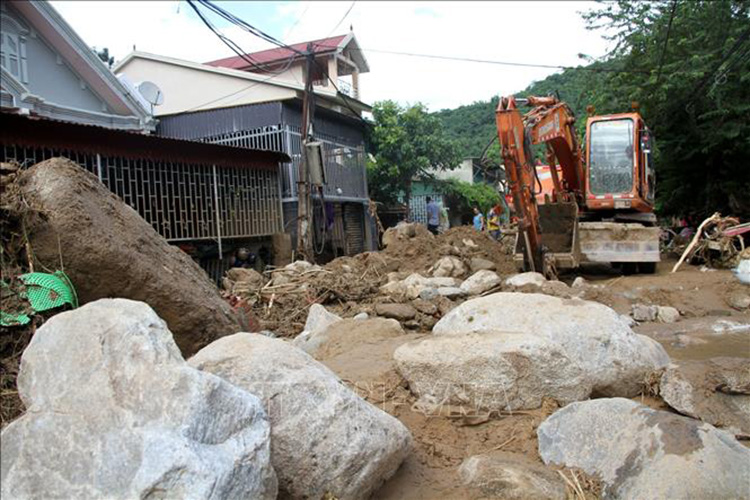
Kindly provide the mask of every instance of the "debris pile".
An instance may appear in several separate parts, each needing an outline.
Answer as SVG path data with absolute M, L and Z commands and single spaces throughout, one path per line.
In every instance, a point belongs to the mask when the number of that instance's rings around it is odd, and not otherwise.
M 710 217 L 704 220 L 697 229 L 696 233 L 671 272 L 675 272 L 683 262 L 698 263 L 705 263 L 711 267 L 720 268 L 733 268 L 739 264 L 741 254 L 745 249 L 744 236 L 750 233 L 750 223 L 740 224 L 740 220 L 734 217 L 721 217 L 720 213 L 715 213 Z
M 273 331 L 277 336 L 288 337 L 301 333 L 310 307 L 314 304 L 324 304 L 333 312 L 348 317 L 364 312 L 398 319 L 406 322 L 413 321 L 412 326 L 424 325 L 428 328 L 434 324 L 436 313 L 419 311 L 403 313 L 407 307 L 395 308 L 388 303 L 403 303 L 421 298 L 440 304 L 447 311 L 450 301 L 485 292 L 502 284 L 499 276 L 515 272 L 511 254 L 511 236 L 499 243 L 467 226 L 454 228 L 435 237 L 419 224 L 402 224 L 385 232 L 384 239 L 388 244 L 384 251 L 363 253 L 355 256 L 340 257 L 323 266 L 298 261 L 281 268 L 267 271 L 259 281 L 257 274 L 229 270 L 223 285 L 226 296 L 237 296 L 240 303 L 251 309 L 253 316 L 259 320 L 260 329 Z

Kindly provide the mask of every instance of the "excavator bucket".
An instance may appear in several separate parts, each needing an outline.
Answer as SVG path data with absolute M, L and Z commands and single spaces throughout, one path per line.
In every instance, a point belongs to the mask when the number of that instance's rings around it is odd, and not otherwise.
M 578 231 L 578 205 L 574 202 L 562 202 L 548 203 L 538 205 L 539 220 L 542 246 L 544 250 L 545 267 L 549 268 L 551 266 L 555 269 L 568 269 L 578 267 L 580 260 L 580 253 Z M 519 237 L 516 242 L 515 261 L 519 269 L 528 268 L 524 264 L 525 251 L 523 238 Z M 540 271 L 548 275 L 548 270 L 554 272 L 553 268 Z
M 639 223 L 607 222 L 581 222 L 579 226 L 580 232 L 580 246 L 583 260 L 591 262 L 622 263 L 654 263 L 660 261 L 659 241 L 660 243 L 660 231 L 659 227 L 649 227 Z

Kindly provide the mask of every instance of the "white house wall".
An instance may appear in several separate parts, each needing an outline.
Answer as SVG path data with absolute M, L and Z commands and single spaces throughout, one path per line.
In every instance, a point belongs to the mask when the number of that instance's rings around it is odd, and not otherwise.
M 188 111 L 194 111 L 287 99 L 297 96 L 296 90 L 201 70 L 140 58 L 134 58 L 118 70 L 135 83 L 146 80 L 154 82 L 161 90 L 164 96 L 164 103 L 153 110 L 156 116 L 173 114 Z

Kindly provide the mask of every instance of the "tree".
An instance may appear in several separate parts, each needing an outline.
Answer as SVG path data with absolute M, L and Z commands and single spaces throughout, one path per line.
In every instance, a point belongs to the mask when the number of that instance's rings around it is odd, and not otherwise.
M 615 46 L 608 59 L 629 72 L 608 74 L 599 84 L 598 91 L 591 100 L 598 113 L 621 112 L 634 100 L 640 103 L 642 115 L 654 132 L 659 155 L 656 159 L 657 187 L 657 206 L 662 213 L 692 213 L 700 217 L 718 211 L 746 217 L 750 214 L 750 170 L 747 166 L 750 159 L 750 68 L 750 2 L 737 0 L 688 1 L 664 0 L 649 2 L 621 0 L 601 4 L 600 8 L 584 16 L 591 29 L 607 29 Z
M 110 56 L 108 48 L 106 47 L 101 50 L 97 50 L 95 46 L 93 49 L 97 54 L 100 59 L 111 69 L 113 65 L 114 61 L 114 57 Z
M 489 184 L 483 183 L 470 183 L 454 179 L 440 182 L 440 189 L 446 195 L 447 203 L 457 214 L 471 214 L 474 207 L 478 207 L 482 213 L 487 214 L 492 206 L 500 202 L 500 195 L 496 188 Z
M 424 106 L 419 103 L 405 109 L 391 100 L 374 103 L 372 112 L 374 123 L 369 136 L 369 146 L 375 160 L 368 163 L 368 183 L 370 191 L 379 202 L 394 202 L 402 191 L 408 209 L 410 201 L 412 182 L 416 177 L 427 176 L 432 168 L 452 170 L 461 162 L 455 144 L 445 135 L 440 120 L 427 112 Z

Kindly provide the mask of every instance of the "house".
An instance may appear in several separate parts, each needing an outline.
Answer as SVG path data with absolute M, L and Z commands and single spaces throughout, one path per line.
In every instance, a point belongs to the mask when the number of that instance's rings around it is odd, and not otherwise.
M 296 241 L 298 167 L 301 160 L 302 140 L 303 67 L 307 61 L 294 50 L 310 46 L 315 59 L 313 76 L 315 108 L 312 137 L 323 144 L 326 175 L 323 197 L 314 196 L 315 227 L 326 229 L 318 238 L 331 256 L 342 254 L 348 255 L 375 248 L 374 223 L 370 217 L 365 162 L 364 140 L 365 126 L 361 113 L 370 111 L 371 107 L 354 96 L 360 96 L 359 75 L 370 70 L 352 32 L 346 35 L 293 45 L 294 51 L 283 47 L 203 64 L 140 52 L 132 52 L 114 67 L 115 71 L 133 81 L 149 80 L 157 84 L 164 94 L 164 103 L 154 110 L 159 119 L 157 134 L 166 137 L 275 151 L 288 155 L 292 160 L 281 166 L 279 187 L 283 204 L 285 231 Z
M 0 63 L 2 74 L 0 89 L 0 105 L 25 113 L 52 119 L 146 133 L 155 130 L 155 121 L 133 92 L 114 75 L 98 57 L 47 2 L 0 2 L 1 31 L 0 36 Z
M 89 171 L 136 211 L 169 241 L 188 249 L 215 278 L 220 277 L 228 262 L 227 254 L 239 244 L 250 246 L 257 251 L 270 245 L 268 241 L 283 230 L 280 184 L 280 164 L 287 164 L 291 159 L 282 152 L 243 148 L 155 136 L 156 122 L 136 88 L 115 76 L 47 2 L 1 2 L 2 28 L 1 61 L 0 161 L 15 161 L 26 167 L 57 155 L 70 158 Z
M 359 74 L 369 72 L 369 67 L 363 53 L 352 31 L 348 34 L 336 36 L 247 54 L 243 57 L 236 56 L 205 63 L 211 66 L 228 68 L 263 74 L 276 74 L 282 79 L 292 80 L 300 83 L 304 82 L 305 52 L 309 50 L 314 54 L 316 63 L 313 67 L 312 79 L 315 87 L 332 88 L 336 85 L 338 91 L 359 100 Z
M 505 179 L 503 167 L 495 166 L 489 167 L 478 158 L 466 158 L 454 169 L 450 170 L 432 169 L 427 175 L 414 180 L 412 184 L 412 191 L 410 199 L 410 220 L 427 224 L 426 198 L 430 197 L 440 204 L 449 205 L 439 181 L 455 180 L 467 183 L 486 183 L 503 190 L 501 186 Z M 463 224 L 462 220 L 470 214 L 462 214 L 450 213 L 451 225 Z

